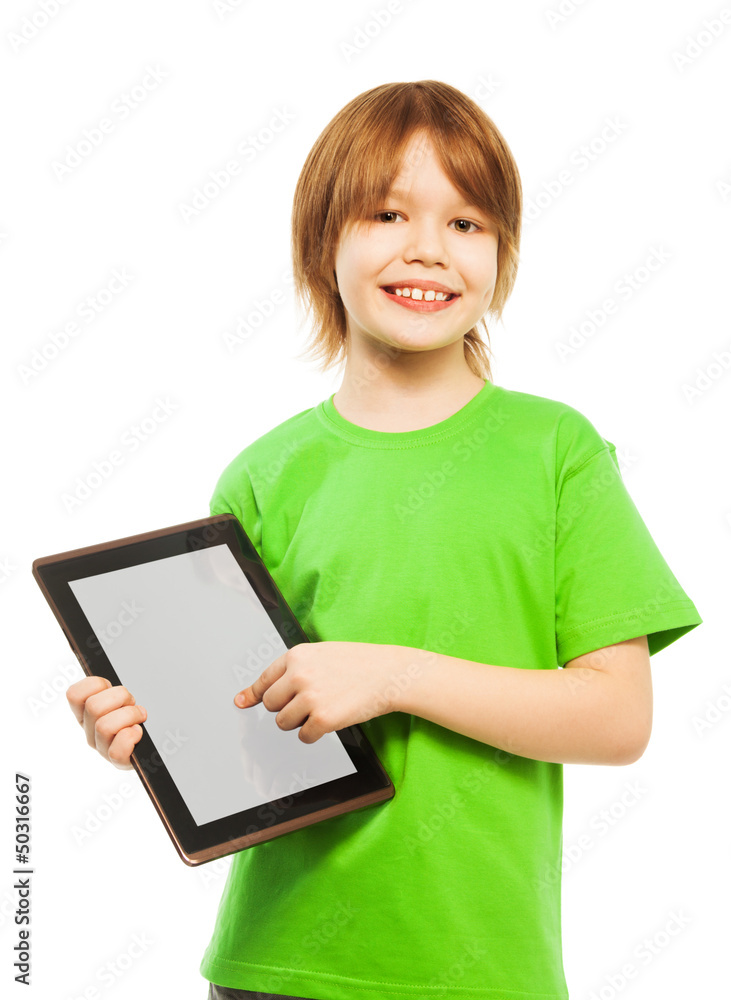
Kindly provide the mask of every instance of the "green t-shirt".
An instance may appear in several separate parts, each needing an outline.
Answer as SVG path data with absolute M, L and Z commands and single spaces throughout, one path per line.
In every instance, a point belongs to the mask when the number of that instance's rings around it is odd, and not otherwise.
M 236 514 L 311 641 L 335 640 L 411 646 L 481 663 L 551 670 L 584 653 L 646 633 L 652 655 L 703 621 L 666 563 L 622 481 L 613 444 L 602 438 L 586 416 L 562 402 L 487 383 L 464 407 L 440 423 L 403 433 L 360 428 L 338 413 L 331 397 L 283 422 L 250 444 L 223 472 L 211 501 L 211 512 Z M 561 897 L 563 766 L 510 754 L 411 714 L 396 711 L 361 724 L 396 788 L 392 799 L 309 826 L 233 855 L 212 937 L 199 968 L 205 979 L 232 988 L 330 1000 L 393 1000 L 400 997 L 475 1000 L 565 1000 L 568 995 L 562 960 Z

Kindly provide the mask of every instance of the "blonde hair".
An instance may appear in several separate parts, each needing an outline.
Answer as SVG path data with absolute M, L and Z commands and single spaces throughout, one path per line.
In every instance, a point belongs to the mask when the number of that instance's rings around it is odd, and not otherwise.
M 346 359 L 346 316 L 335 278 L 334 262 L 341 233 L 351 220 L 369 217 L 380 208 L 389 191 L 413 134 L 424 131 L 429 135 L 445 173 L 467 201 L 482 209 L 494 222 L 498 232 L 497 279 L 489 311 L 498 321 L 516 280 L 519 255 L 522 202 L 522 189 L 518 169 L 509 147 L 491 119 L 466 94 L 439 80 L 387 83 L 363 92 L 339 111 L 321 133 L 307 157 L 296 186 L 293 203 L 291 247 L 295 296 L 298 307 L 313 311 L 313 327 L 307 349 L 299 356 L 322 360 L 321 371 Z M 470 369 L 481 378 L 490 379 L 489 336 L 484 317 L 480 320 L 489 343 L 482 342 L 476 325 L 464 336 L 465 358 Z

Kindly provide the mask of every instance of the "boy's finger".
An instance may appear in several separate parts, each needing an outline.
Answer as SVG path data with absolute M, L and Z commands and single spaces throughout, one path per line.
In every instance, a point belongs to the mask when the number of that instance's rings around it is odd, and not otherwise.
M 99 693 L 112 686 L 111 682 L 105 678 L 95 675 L 85 677 L 69 686 L 66 692 L 67 700 L 78 722 L 83 725 L 85 705 L 86 701 L 91 695 Z
M 135 705 L 135 699 L 124 686 L 111 686 L 89 696 L 84 704 L 83 726 L 89 746 L 96 747 L 95 729 L 98 720 L 111 712 L 124 706 Z
M 130 757 L 142 735 L 142 728 L 138 724 L 127 728 L 122 728 L 112 741 L 107 752 L 108 759 L 118 768 L 128 770 L 133 769 Z
M 105 713 L 98 721 L 95 727 L 93 747 L 104 757 L 111 759 L 110 749 L 114 745 L 118 755 L 116 759 L 128 763 L 129 754 L 134 745 L 128 742 L 134 737 L 134 743 L 142 736 L 141 724 L 147 720 L 147 712 L 139 705 L 126 705 L 118 709 Z
M 275 659 L 259 676 L 250 686 L 244 689 L 235 696 L 234 703 L 239 707 L 248 707 L 257 704 L 261 701 L 266 690 L 282 677 L 286 670 L 286 653 Z M 243 696 L 245 700 L 243 705 L 239 699 Z

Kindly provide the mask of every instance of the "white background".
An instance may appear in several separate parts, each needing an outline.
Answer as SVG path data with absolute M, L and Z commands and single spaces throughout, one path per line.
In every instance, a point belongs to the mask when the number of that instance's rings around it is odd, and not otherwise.
M 1 978 L 20 996 L 203 999 L 207 988 L 197 969 L 212 928 L 228 862 L 193 870 L 181 864 L 134 772 L 116 770 L 88 747 L 66 704 L 65 688 L 82 674 L 29 571 L 35 557 L 202 517 L 219 472 L 249 441 L 337 390 L 342 373 L 302 361 L 308 321 L 295 313 L 288 282 L 291 203 L 298 173 L 315 138 L 344 104 L 369 87 L 397 80 L 441 79 L 465 91 L 493 118 L 513 151 L 522 175 L 526 212 L 518 280 L 500 325 L 489 323 L 496 384 L 565 401 L 586 414 L 618 451 L 626 485 L 666 559 L 705 622 L 652 660 L 656 717 L 650 747 L 628 767 L 565 767 L 564 961 L 572 1000 L 671 1000 L 721 995 L 728 983 L 728 768 L 731 685 L 726 633 L 731 527 L 728 433 L 731 344 L 728 298 L 731 155 L 728 139 L 731 27 L 728 8 L 682 2 L 491 3 L 402 1 L 376 23 L 387 4 L 206 2 L 70 0 L 63 5 L 5 1 L 0 14 L 1 141 L 0 278 L 2 284 L 3 530 L 0 542 L 4 704 L 0 895 Z M 15 769 L 32 776 L 33 832 L 32 990 L 12 984 L 12 806 Z M 257 133 L 263 147 L 198 214 L 185 221 L 180 208 Z M 564 358 L 556 348 L 612 295 L 620 307 Z M 115 129 L 61 178 L 53 169 L 105 117 Z M 77 310 L 107 287 L 114 269 L 129 274 L 127 285 L 87 324 Z M 116 449 L 123 456 L 109 476 L 70 509 L 65 500 Z M 232 351 L 222 337 L 248 316 L 260 325 Z M 53 356 L 52 340 L 75 318 L 79 332 Z M 125 93 L 143 97 L 124 118 L 114 110 Z M 634 272 L 638 289 L 620 300 L 615 285 Z M 154 430 L 133 448 L 134 428 L 147 418 Z M 278 112 L 292 119 L 278 132 L 264 131 Z M 97 975 L 107 961 L 118 971 L 110 986 Z M 656 270 L 641 270 L 653 252 L 666 258 Z M 582 169 L 577 151 L 587 143 L 592 160 Z M 656 952 L 649 963 L 639 956 L 648 938 Z M 600 138 L 609 121 L 618 125 L 612 142 Z

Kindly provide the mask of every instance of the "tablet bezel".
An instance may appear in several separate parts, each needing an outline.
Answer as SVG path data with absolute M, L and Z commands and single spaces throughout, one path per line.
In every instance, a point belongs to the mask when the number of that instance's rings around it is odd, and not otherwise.
M 356 725 L 335 732 L 357 772 L 310 788 L 292 791 L 289 795 L 202 825 L 197 824 L 164 763 L 164 757 L 142 723 L 143 734 L 130 758 L 181 859 L 189 866 L 200 865 L 338 815 L 388 800 L 394 795 L 394 786 L 360 726 Z M 86 674 L 106 677 L 114 685 L 122 684 L 68 582 L 217 545 L 227 545 L 287 648 L 309 640 L 238 519 L 232 514 L 222 514 L 33 560 L 32 573 Z

